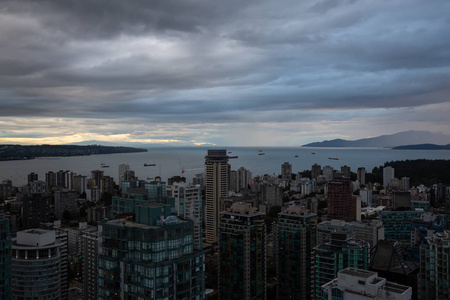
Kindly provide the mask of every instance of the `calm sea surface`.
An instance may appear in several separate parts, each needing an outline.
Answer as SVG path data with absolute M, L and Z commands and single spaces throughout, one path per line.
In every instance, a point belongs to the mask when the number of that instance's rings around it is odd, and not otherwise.
M 45 173 L 49 171 L 67 170 L 90 177 L 90 171 L 97 169 L 105 171 L 105 175 L 113 176 L 117 181 L 118 175 L 118 165 L 123 164 L 128 164 L 138 177 L 143 179 L 161 176 L 163 180 L 175 175 L 181 175 L 181 167 L 185 169 L 184 175 L 190 182 L 194 175 L 204 171 L 204 159 L 208 148 L 148 148 L 149 152 L 141 153 L 117 154 L 67 157 L 61 158 L 40 158 L 32 160 L 0 162 L 0 180 L 11 179 L 16 187 L 27 183 L 27 174 L 34 172 L 38 174 L 40 180 L 45 180 Z M 256 148 L 228 147 L 229 156 L 238 156 L 238 158 L 229 160 L 232 169 L 243 167 L 250 170 L 254 175 L 273 174 L 280 174 L 282 162 L 290 162 L 293 166 L 293 172 L 297 172 L 310 169 L 314 162 L 322 166 L 328 165 L 336 169 L 344 165 L 350 166 L 354 173 L 358 167 L 365 167 L 369 173 L 373 167 L 382 165 L 387 161 L 414 159 L 450 159 L 450 151 L 440 150 L 397 150 L 373 148 L 301 148 L 297 147 L 281 148 Z M 153 163 L 157 166 L 143 167 L 144 163 Z M 266 155 L 258 155 L 259 150 L 263 150 Z M 330 160 L 329 157 L 338 157 L 340 160 Z M 109 165 L 109 168 L 101 168 L 101 164 Z

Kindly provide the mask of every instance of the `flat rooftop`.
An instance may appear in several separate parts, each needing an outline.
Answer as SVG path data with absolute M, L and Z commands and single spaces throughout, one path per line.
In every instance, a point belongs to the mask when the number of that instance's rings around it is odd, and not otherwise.
M 368 278 L 374 275 L 377 275 L 377 272 L 370 271 L 358 269 L 352 268 L 348 268 L 338 272 L 341 274 L 349 275 L 353 276 L 357 276 L 363 278 Z

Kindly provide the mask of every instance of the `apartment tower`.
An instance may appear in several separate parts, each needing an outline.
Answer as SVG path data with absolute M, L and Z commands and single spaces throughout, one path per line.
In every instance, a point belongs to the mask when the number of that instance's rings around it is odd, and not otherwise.
M 261 212 L 257 212 L 255 208 L 245 203 L 234 203 L 228 211 L 222 212 L 220 227 L 219 254 L 219 299 L 223 299 L 266 300 L 266 232 L 264 216 Z
M 314 272 L 315 260 L 314 248 L 316 247 L 317 216 L 302 206 L 296 206 L 292 207 L 288 207 L 286 211 L 279 214 L 278 224 L 276 226 L 276 234 L 277 252 L 276 256 L 277 278 L 277 299 L 292 299 L 294 298 L 308 300 L 315 299 L 315 276 Z
M 220 203 L 221 199 L 227 196 L 228 190 L 228 172 L 229 168 L 226 150 L 208 150 L 208 154 L 205 158 L 205 171 L 206 175 L 205 198 L 206 205 L 205 212 L 206 234 L 206 243 L 215 243 L 218 241 L 220 217 Z

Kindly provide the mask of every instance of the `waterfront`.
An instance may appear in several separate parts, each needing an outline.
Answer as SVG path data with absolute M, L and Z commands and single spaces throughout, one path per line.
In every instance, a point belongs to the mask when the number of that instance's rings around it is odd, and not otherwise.
M 111 154 L 54 158 L 39 158 L 31 160 L 11 161 L 0 162 L 0 180 L 11 179 L 16 187 L 26 183 L 28 174 L 34 172 L 38 174 L 40 180 L 45 180 L 45 173 L 49 171 L 68 170 L 89 177 L 92 170 L 98 169 L 117 180 L 118 174 L 118 165 L 127 163 L 140 179 L 146 179 L 161 176 L 164 181 L 169 177 L 181 174 L 181 167 L 185 170 L 184 176 L 190 181 L 194 175 L 204 171 L 204 158 L 209 148 L 205 147 L 160 147 L 156 148 L 148 148 L 148 152 L 139 153 Z M 282 162 L 288 162 L 292 164 L 294 172 L 310 170 L 312 165 L 316 163 L 322 166 L 328 165 L 336 169 L 344 165 L 350 166 L 354 173 L 358 167 L 365 167 L 367 171 L 371 172 L 373 167 L 382 165 L 387 161 L 391 161 L 411 159 L 450 159 L 450 151 L 440 150 L 395 150 L 379 148 L 316 148 L 282 147 L 254 148 L 245 147 L 223 147 L 229 152 L 229 156 L 238 156 L 238 158 L 229 160 L 232 170 L 244 167 L 252 172 L 253 176 L 267 174 L 280 174 Z M 144 167 L 144 163 L 156 165 Z M 337 161 L 328 157 L 339 157 Z M 259 150 L 263 151 L 264 155 L 259 155 Z M 102 163 L 110 167 L 102 168 Z

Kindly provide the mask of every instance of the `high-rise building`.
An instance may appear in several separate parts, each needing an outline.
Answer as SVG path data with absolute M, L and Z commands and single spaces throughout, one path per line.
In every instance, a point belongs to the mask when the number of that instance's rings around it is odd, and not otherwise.
M 205 200 L 206 204 L 205 211 L 206 235 L 206 243 L 214 243 L 218 242 L 220 217 L 220 201 L 225 197 L 227 197 L 228 189 L 228 172 L 229 168 L 226 150 L 208 150 L 208 154 L 205 158 L 205 167 L 206 181 Z
M 97 231 L 97 227 L 93 226 L 89 226 L 86 222 L 80 222 L 78 227 L 67 227 L 58 229 L 67 233 L 67 240 L 68 258 L 70 265 L 70 269 L 73 274 L 77 277 L 82 276 L 82 270 L 84 257 L 83 254 L 83 234 Z
M 365 188 L 361 188 L 363 189 L 360 189 L 359 193 L 361 197 L 361 202 L 365 205 L 370 207 L 372 204 L 372 190 Z
M 56 173 L 52 172 L 54 171 L 50 171 L 46 173 L 45 176 L 46 179 L 45 180 L 50 190 L 53 187 L 55 187 L 57 182 L 57 178 Z
M 102 188 L 101 183 L 102 185 L 101 179 L 102 179 L 104 175 L 104 171 L 98 170 L 92 170 L 91 173 L 91 179 L 92 177 L 91 185 L 94 186 L 98 187 L 101 191 Z
M 62 219 L 64 211 L 68 211 L 72 213 L 76 213 L 79 209 L 77 204 L 76 201 L 78 198 L 78 194 L 76 191 L 66 190 L 61 190 L 59 191 L 55 191 L 54 197 L 55 201 L 55 215 L 58 219 Z
M 130 171 L 130 166 L 126 164 L 120 164 L 118 168 L 119 187 L 120 190 L 122 186 L 122 181 L 124 180 L 124 176 L 126 171 Z
M 87 185 L 87 177 L 82 175 L 75 175 L 73 178 L 73 190 L 74 190 L 80 194 L 85 193 L 86 193 Z
M 12 299 L 11 294 L 11 239 L 9 225 L 9 220 L 0 214 L 0 299 L 8 300 Z
M 88 300 L 97 300 L 97 269 L 98 247 L 98 231 L 83 232 L 82 238 L 83 254 L 83 272 L 82 276 L 83 280 L 83 299 Z
M 313 179 L 317 180 L 317 179 L 321 174 L 321 166 L 316 164 L 313 165 L 311 171 L 311 179 Z
M 28 228 L 33 227 L 37 227 L 42 222 L 48 222 L 52 214 L 51 207 L 51 197 L 49 196 L 38 194 L 33 194 L 29 195 L 23 195 L 22 202 L 23 202 L 22 219 L 23 226 Z
M 153 181 L 143 184 L 148 193 L 147 195 L 149 199 L 157 202 L 161 202 L 164 197 L 165 199 L 166 195 L 166 182 L 161 181 L 161 177 L 157 176 Z
M 365 185 L 365 179 L 366 171 L 364 167 L 359 167 L 357 170 L 357 180 L 361 185 Z
M 343 166 L 341 166 L 341 173 L 343 177 L 350 178 L 351 176 L 351 170 L 349 166 L 345 165 Z
M 401 300 L 410 300 L 412 295 L 412 287 L 401 285 L 394 282 L 387 281 L 385 278 L 378 277 L 378 273 L 376 272 L 351 268 L 346 268 L 338 273 L 338 277 L 335 279 L 322 286 L 322 290 L 323 296 L 319 299 L 326 300 L 346 300 L 344 299 L 359 300 L 375 299 L 386 300 L 390 299 Z
M 323 179 L 326 183 L 327 182 L 334 179 L 334 171 L 332 167 L 327 165 L 328 166 L 323 167 L 322 173 L 323 175 Z
M 12 295 L 13 299 L 67 299 L 67 272 L 66 261 L 64 255 L 65 241 L 57 236 L 55 231 L 39 229 L 31 229 L 23 231 L 19 231 L 16 238 L 12 240 Z
M 28 183 L 35 181 L 39 180 L 38 179 L 38 174 L 37 174 L 33 172 L 29 174 L 28 175 Z
M 349 240 L 355 238 L 354 228 L 352 224 L 348 222 L 341 220 L 334 220 L 336 219 L 328 221 L 324 221 L 318 224 L 317 229 L 317 246 L 325 243 L 329 243 L 331 240 L 331 232 L 344 232 Z
M 400 189 L 403 191 L 409 191 L 410 187 L 410 178 L 408 177 L 402 177 L 401 180 Z
M 135 221 L 128 219 L 121 219 L 105 220 L 100 223 L 98 266 L 98 299 L 203 299 L 205 294 L 204 281 L 204 252 L 193 249 L 193 226 L 192 221 L 179 219 L 178 217 L 170 215 L 171 209 L 169 205 L 155 204 L 137 206 Z
M 441 233 L 436 233 L 428 239 L 428 243 L 421 246 L 420 259 L 419 288 L 419 299 L 434 299 L 439 300 L 450 299 L 450 231 L 446 231 Z
M 219 299 L 266 299 L 266 230 L 264 220 L 264 215 L 248 204 L 242 203 L 234 203 L 229 210 L 221 213 L 219 248 Z
M 376 219 L 372 220 L 369 219 L 362 222 L 353 222 L 351 223 L 353 226 L 356 240 L 363 240 L 369 243 L 371 249 L 376 246 L 379 240 L 384 240 L 384 226 L 381 221 Z
M 412 220 L 420 215 L 424 212 L 418 211 L 381 211 L 381 220 L 383 223 L 385 230 L 385 239 L 398 241 L 400 243 L 408 250 L 411 246 L 411 238 Z
M 292 299 L 293 297 L 299 299 L 315 299 L 315 275 L 314 271 L 315 259 L 314 249 L 316 245 L 317 216 L 311 213 L 303 207 L 297 206 L 292 207 L 288 207 L 286 211 L 279 214 L 279 218 L 276 227 L 276 255 L 277 277 L 277 299 Z
M 288 162 L 284 162 L 281 166 L 281 175 L 282 180 L 287 181 L 291 181 L 292 171 L 292 165 Z
M 202 200 L 200 186 L 198 185 L 190 185 L 183 182 L 179 183 L 175 183 L 172 185 L 167 186 L 167 201 L 177 212 L 178 216 L 183 218 L 192 220 L 194 228 L 194 245 L 195 249 L 202 249 Z
M 390 181 L 395 178 L 394 173 L 394 168 L 390 166 L 387 166 L 383 168 L 383 185 L 385 189 L 388 185 L 389 186 Z
M 428 212 L 417 217 L 412 219 L 411 230 L 411 243 L 412 257 L 415 262 L 420 262 L 420 249 L 421 245 L 426 243 L 426 239 L 433 236 L 434 233 L 438 233 L 446 231 L 447 226 L 447 215 L 439 214 L 439 215 Z
M 328 183 L 328 219 L 334 219 L 343 220 L 349 222 L 356 220 L 356 204 L 353 198 L 352 188 L 352 184 L 349 178 L 338 178 L 333 180 Z
M 370 248 L 369 243 L 362 241 L 351 240 L 347 238 L 346 232 L 333 232 L 331 235 L 331 241 L 316 247 L 316 295 L 316 299 L 321 299 L 321 286 L 327 283 L 338 277 L 338 272 L 348 267 L 349 267 L 367 270 L 370 262 Z

